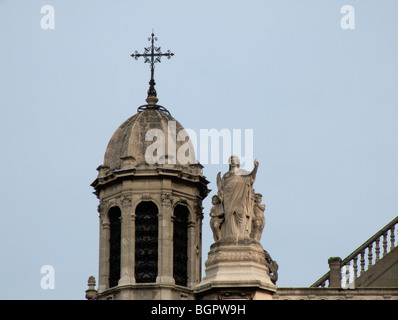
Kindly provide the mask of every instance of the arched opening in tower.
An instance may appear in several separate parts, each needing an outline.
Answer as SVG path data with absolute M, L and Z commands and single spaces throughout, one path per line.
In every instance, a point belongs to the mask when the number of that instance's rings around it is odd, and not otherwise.
M 158 207 L 152 202 L 142 202 L 136 207 L 135 228 L 135 277 L 136 283 L 147 283 L 156 282 L 156 278 L 158 273 Z
M 188 218 L 189 212 L 187 207 L 183 205 L 177 205 L 174 210 L 174 215 L 173 248 L 173 275 L 176 285 L 187 286 L 188 276 L 187 268 L 188 256 Z
M 117 207 L 113 207 L 109 210 L 108 215 L 110 226 L 110 239 L 109 237 L 110 244 L 109 249 L 110 247 L 109 258 L 109 288 L 117 286 L 120 278 L 120 274 L 121 240 L 121 210 Z

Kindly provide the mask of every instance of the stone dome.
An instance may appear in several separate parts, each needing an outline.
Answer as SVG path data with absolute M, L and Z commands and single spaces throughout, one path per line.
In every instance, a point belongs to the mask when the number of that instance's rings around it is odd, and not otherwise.
M 112 172 L 119 170 L 135 168 L 147 168 L 162 167 L 180 169 L 187 171 L 192 172 L 192 167 L 198 167 L 192 143 L 182 125 L 169 114 L 156 108 L 147 108 L 126 120 L 115 132 L 109 142 L 104 157 L 104 164 L 100 167 L 106 171 L 99 175 L 106 175 Z M 178 157 L 178 151 L 182 153 Z

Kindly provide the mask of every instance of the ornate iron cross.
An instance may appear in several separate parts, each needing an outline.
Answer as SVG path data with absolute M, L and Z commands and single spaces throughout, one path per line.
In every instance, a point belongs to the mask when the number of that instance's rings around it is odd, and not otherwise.
M 151 41 L 151 46 L 143 49 L 145 53 L 141 54 L 136 50 L 131 56 L 138 60 L 139 57 L 144 57 L 144 63 L 150 63 L 151 73 L 151 78 L 149 84 L 150 86 L 148 92 L 148 96 L 152 96 L 156 97 L 157 95 L 155 88 L 154 73 L 155 63 L 161 62 L 161 57 L 166 56 L 169 60 L 175 53 L 171 53 L 169 49 L 166 53 L 162 53 L 160 47 L 154 46 L 154 41 L 159 40 L 154 35 L 153 31 L 150 37 L 149 36 L 148 41 Z

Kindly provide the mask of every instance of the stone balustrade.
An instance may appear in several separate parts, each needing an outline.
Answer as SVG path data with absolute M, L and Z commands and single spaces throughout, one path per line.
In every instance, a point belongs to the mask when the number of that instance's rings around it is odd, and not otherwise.
M 398 216 L 389 223 L 370 238 L 343 260 L 338 262 L 340 264 L 340 268 L 336 269 L 337 258 L 333 258 L 329 259 L 330 271 L 328 272 L 315 282 L 311 287 L 333 287 L 340 286 L 335 280 L 335 276 L 341 277 L 340 270 L 344 267 L 347 275 L 345 280 L 349 286 L 349 282 L 359 277 L 373 265 L 375 264 L 398 245 L 398 241 L 395 240 L 395 235 L 398 230 L 397 223 L 398 225 Z

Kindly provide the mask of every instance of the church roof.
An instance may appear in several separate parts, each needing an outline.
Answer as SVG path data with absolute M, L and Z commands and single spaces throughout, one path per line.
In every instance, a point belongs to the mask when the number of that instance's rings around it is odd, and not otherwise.
M 116 130 L 109 142 L 105 154 L 103 166 L 112 171 L 131 168 L 165 167 L 172 168 L 180 168 L 188 167 L 192 163 L 196 163 L 193 146 L 189 136 L 183 137 L 185 130 L 182 125 L 169 114 L 156 108 L 147 108 L 128 119 Z M 181 151 L 185 150 L 184 155 L 190 155 L 191 159 L 190 163 L 184 163 L 184 159 L 176 155 L 179 150 Z M 177 141 L 183 139 L 177 139 L 178 133 L 184 138 L 183 141 Z M 162 156 L 162 150 L 165 152 Z

